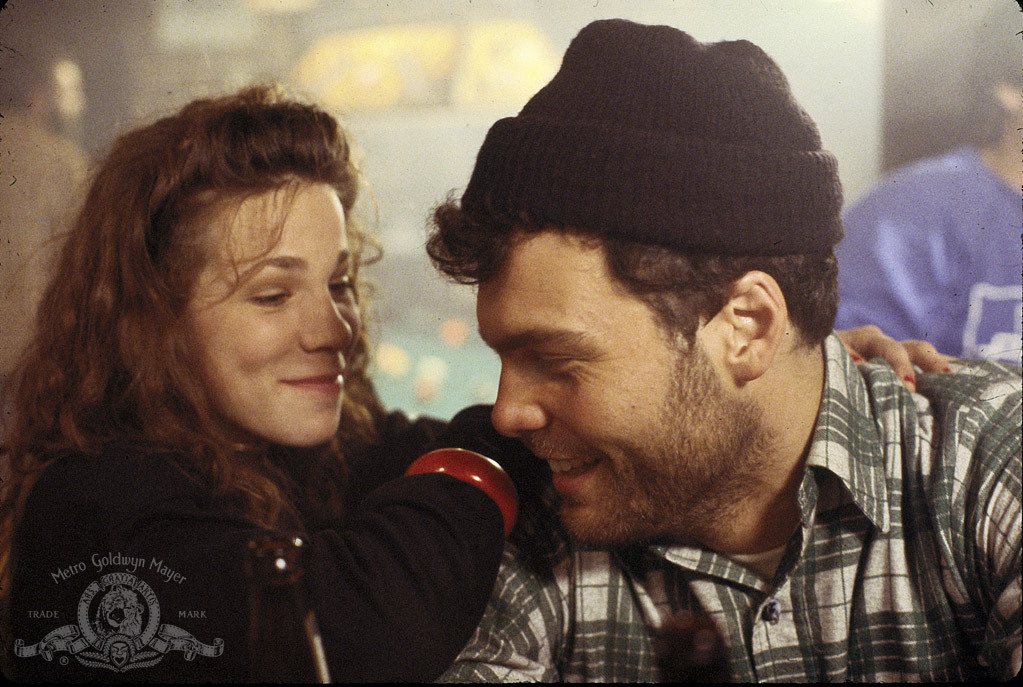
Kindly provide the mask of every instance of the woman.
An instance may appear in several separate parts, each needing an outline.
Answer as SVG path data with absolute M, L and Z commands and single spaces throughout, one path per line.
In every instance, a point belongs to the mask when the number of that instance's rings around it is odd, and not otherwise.
M 264 87 L 192 103 L 174 115 L 120 137 L 96 173 L 40 309 L 36 334 L 20 364 L 5 445 L 6 480 L 0 536 L 4 600 L 9 612 L 9 669 L 21 680 L 258 680 L 248 672 L 245 542 L 262 531 L 300 532 L 308 542 L 304 592 L 319 618 L 332 677 L 337 680 L 426 680 L 437 676 L 454 657 L 477 623 L 494 580 L 503 540 L 502 513 L 482 491 L 446 475 L 430 474 L 389 481 L 355 507 L 345 499 L 346 457 L 368 451 L 380 460 L 362 482 L 385 482 L 406 466 L 432 435 L 430 424 L 410 425 L 383 413 L 366 375 L 367 345 L 358 310 L 359 268 L 372 244 L 351 217 L 359 180 L 344 134 L 330 115 Z

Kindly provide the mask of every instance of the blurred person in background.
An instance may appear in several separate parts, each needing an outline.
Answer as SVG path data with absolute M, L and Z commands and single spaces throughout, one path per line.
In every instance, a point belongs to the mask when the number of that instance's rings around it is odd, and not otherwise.
M 922 159 L 892 173 L 844 211 L 845 238 L 837 247 L 840 302 L 836 326 L 843 329 L 873 322 L 895 338 L 926 339 L 945 354 L 1020 364 L 1023 314 L 1023 103 L 1023 14 L 1015 3 L 999 0 L 975 30 L 970 83 L 974 90 L 968 115 L 977 139 L 974 145 L 960 147 L 935 157 Z
M 429 680 L 443 671 L 476 626 L 493 584 L 508 520 L 496 504 L 515 500 L 511 483 L 495 497 L 448 474 L 420 474 L 398 479 L 443 426 L 383 412 L 367 374 L 368 344 L 362 324 L 359 274 L 375 245 L 352 215 L 360 180 L 344 133 L 330 114 L 266 88 L 253 88 L 224 98 L 195 100 L 178 113 L 122 135 L 100 164 L 51 275 L 32 337 L 10 380 L 11 419 L 1 453 L 6 474 L 0 513 L 0 587 L 5 615 L 5 672 L 21 681 L 188 681 L 259 680 L 249 669 L 247 580 L 243 564 L 248 540 L 264 532 L 300 533 L 307 541 L 303 591 L 319 618 L 327 661 L 334 680 Z
M 62 228 L 71 214 L 86 173 L 86 157 L 77 145 L 61 133 L 61 108 L 81 111 L 80 73 L 72 61 L 43 56 L 34 51 L 22 52 L 0 45 L 0 209 L 0 399 L 4 398 L 10 372 L 31 333 L 31 323 L 51 266 L 56 233 Z M 0 404 L 0 437 L 10 409 Z M 80 88 L 66 88 L 76 73 Z

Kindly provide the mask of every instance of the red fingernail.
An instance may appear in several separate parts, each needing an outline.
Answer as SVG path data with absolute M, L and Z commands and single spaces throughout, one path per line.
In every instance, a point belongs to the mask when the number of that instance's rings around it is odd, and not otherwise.
M 903 381 L 914 385 L 915 387 L 915 376 L 913 375 L 904 375 L 902 378 Z
M 864 361 L 864 358 L 859 355 L 855 354 L 851 354 L 851 358 L 855 363 L 859 363 Z
M 946 365 L 943 369 L 942 371 L 946 373 L 952 373 L 953 371 L 953 369 L 949 366 Z

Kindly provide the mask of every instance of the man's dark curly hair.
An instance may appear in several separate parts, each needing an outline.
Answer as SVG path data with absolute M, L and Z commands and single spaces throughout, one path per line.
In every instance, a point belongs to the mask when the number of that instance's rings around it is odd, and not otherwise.
M 535 233 L 549 229 L 572 234 L 603 248 L 610 273 L 632 294 L 642 299 L 651 307 L 667 335 L 680 335 L 691 345 L 701 320 L 712 318 L 726 303 L 731 285 L 745 273 L 756 270 L 769 274 L 780 286 L 792 321 L 799 330 L 804 346 L 818 345 L 832 330 L 837 309 L 837 267 L 834 252 L 775 256 L 684 253 L 669 248 L 630 241 L 579 228 L 544 225 L 532 220 L 524 213 L 514 217 L 491 211 L 472 214 L 465 212 L 457 201 L 450 198 L 433 212 L 427 251 L 436 268 L 456 282 L 466 284 L 483 284 L 498 274 L 517 232 Z

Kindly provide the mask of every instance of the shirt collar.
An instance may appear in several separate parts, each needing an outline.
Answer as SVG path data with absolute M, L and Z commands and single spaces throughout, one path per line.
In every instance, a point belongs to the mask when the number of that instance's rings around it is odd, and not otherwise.
M 817 487 L 813 468 L 826 470 L 836 476 L 846 488 L 853 501 L 877 528 L 886 533 L 890 527 L 887 479 L 884 465 L 880 429 L 872 415 L 867 386 L 840 339 L 834 333 L 824 341 L 825 381 L 820 408 L 813 432 L 807 460 L 807 469 L 798 495 L 804 522 L 808 522 L 810 513 L 816 501 Z

